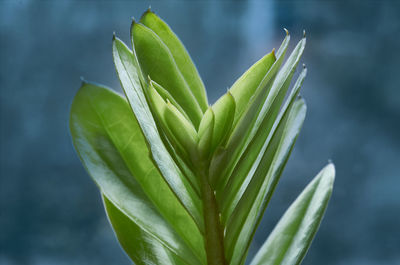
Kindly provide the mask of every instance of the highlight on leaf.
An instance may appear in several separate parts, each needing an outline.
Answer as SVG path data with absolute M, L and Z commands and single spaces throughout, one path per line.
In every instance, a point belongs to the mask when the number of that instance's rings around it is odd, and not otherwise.
M 138 22 L 133 21 L 131 28 L 132 49 L 114 35 L 112 49 L 115 68 L 125 95 L 119 95 L 108 88 L 85 81 L 74 98 L 70 112 L 70 130 L 75 148 L 84 166 L 100 191 L 108 218 L 123 249 L 135 264 L 177 264 L 240 265 L 245 263 L 250 244 L 296 142 L 306 115 L 306 103 L 299 95 L 307 70 L 303 68 L 298 77 L 294 77 L 306 44 L 305 35 L 285 60 L 290 38 L 288 31 L 277 53 L 274 49 L 251 66 L 215 104 L 209 105 L 203 81 L 183 44 L 169 26 L 151 10 L 147 10 Z M 322 219 L 331 195 L 335 173 L 333 164 L 328 164 L 304 190 L 286 212 L 250 264 L 300 264 L 309 248 Z M 296 81 L 291 87 L 293 77 Z

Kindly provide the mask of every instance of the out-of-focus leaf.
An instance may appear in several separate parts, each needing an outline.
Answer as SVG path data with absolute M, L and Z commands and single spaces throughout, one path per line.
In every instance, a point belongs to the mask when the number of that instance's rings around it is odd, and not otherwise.
M 291 264 L 295 265 L 300 264 L 306 253 L 317 231 L 329 201 L 332 191 L 335 174 L 335 170 L 333 164 L 328 164 L 314 179 L 304 190 L 292 204 L 278 223 L 251 263 L 251 265 L 263 265 L 272 264 L 276 265 L 283 264 Z
M 259 166 L 255 171 L 253 176 L 238 204 L 227 223 L 225 238 L 226 246 L 226 255 L 232 265 L 239 264 L 243 262 L 252 238 L 264 212 L 289 156 L 302 125 L 305 117 L 306 109 L 304 101 L 299 98 L 293 105 L 288 112 L 284 113 L 282 120 L 273 130 L 274 132 L 270 141 L 266 140 L 267 147 L 263 148 L 265 151 L 260 159 Z
M 168 48 L 162 40 L 152 30 L 141 24 L 134 23 L 131 32 L 135 51 L 138 61 L 143 72 L 144 76 L 148 76 L 167 90 L 179 104 L 190 118 L 196 129 L 197 129 L 203 115 L 203 112 L 199 104 L 194 96 L 182 74 L 178 68 L 172 55 Z
M 114 231 L 121 245 L 130 258 L 134 261 L 136 265 L 157 265 L 161 264 L 172 265 L 185 265 L 187 262 L 163 245 L 151 234 L 142 229 L 122 212 L 110 201 L 104 196 L 103 197 L 104 206 L 110 222 L 114 229 Z
M 273 124 L 281 122 L 283 115 L 280 115 L 277 119 L 273 119 L 279 111 L 283 114 L 293 105 L 306 75 L 306 70 L 305 67 L 296 82 L 282 109 L 280 111 L 280 106 L 285 94 L 286 90 L 281 90 L 276 99 L 273 103 L 254 138 L 246 149 L 246 150 L 241 157 L 232 174 L 227 185 L 222 192 L 217 194 L 217 200 L 221 206 L 221 217 L 223 224 L 229 218 L 243 194 L 248 184 L 251 180 L 255 171 L 259 165 L 261 157 L 268 145 L 267 139 L 270 140 L 269 135 L 272 135 L 271 131 Z
M 145 231 L 161 244 L 184 259 L 198 263 L 205 259 L 202 236 L 194 221 L 165 182 L 151 158 L 151 154 L 141 130 L 126 100 L 110 90 L 93 84 L 84 84 L 75 96 L 71 109 L 70 124 L 71 133 L 75 147 L 84 165 L 104 195 L 125 215 L 141 229 Z
M 194 64 L 184 46 L 180 40 L 165 22 L 149 9 L 148 11 L 144 13 L 140 20 L 141 23 L 152 30 L 164 43 L 168 48 L 173 57 L 178 68 L 188 85 L 193 94 L 196 98 L 196 99 L 204 113 L 208 107 L 207 97 L 204 85 Z
M 113 44 L 113 53 L 114 61 L 120 81 L 132 109 L 147 141 L 150 147 L 151 153 L 158 168 L 170 187 L 193 218 L 202 232 L 204 228 L 202 202 L 198 195 L 187 178 L 182 173 L 169 153 L 161 139 L 155 123 L 141 87 L 140 78 L 141 74 L 135 65 L 136 59 L 131 51 L 127 48 L 125 44 L 118 39 L 114 39 Z

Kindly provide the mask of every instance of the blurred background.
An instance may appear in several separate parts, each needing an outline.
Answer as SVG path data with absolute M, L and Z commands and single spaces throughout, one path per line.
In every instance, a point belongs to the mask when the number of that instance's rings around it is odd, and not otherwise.
M 389 265 L 400 264 L 400 126 L 400 1 L 125 1 L 0 1 L 0 100 L 1 136 L 0 221 L 0 265 L 61 265 L 66 264 L 127 265 L 131 263 L 121 250 L 105 216 L 98 191 L 81 164 L 72 146 L 68 126 L 69 108 L 73 97 L 80 86 L 80 77 L 107 85 L 121 91 L 114 68 L 111 51 L 112 31 L 128 43 L 131 17 L 139 18 L 148 6 L 168 22 L 184 43 L 192 56 L 206 85 L 210 102 L 214 102 L 251 65 L 274 47 L 278 47 L 284 36 L 283 26 L 292 33 L 291 49 L 301 37 L 303 28 L 307 31 L 307 46 L 302 61 L 309 71 L 301 93 L 308 103 L 307 118 L 290 160 L 252 244 L 249 257 L 254 255 L 284 211 L 316 173 L 332 158 L 336 166 L 337 175 L 333 196 L 320 229 L 303 264 L 308 265 Z

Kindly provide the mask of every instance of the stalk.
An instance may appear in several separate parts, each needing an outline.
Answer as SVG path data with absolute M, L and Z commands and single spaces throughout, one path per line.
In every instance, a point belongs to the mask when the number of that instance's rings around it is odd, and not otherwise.
M 209 184 L 207 175 L 204 170 L 200 170 L 200 177 L 202 189 L 202 195 L 204 216 L 205 232 L 205 246 L 207 257 L 207 265 L 226 265 L 227 263 L 225 258 L 222 226 L 220 220 L 218 207 L 216 201 L 214 192 Z

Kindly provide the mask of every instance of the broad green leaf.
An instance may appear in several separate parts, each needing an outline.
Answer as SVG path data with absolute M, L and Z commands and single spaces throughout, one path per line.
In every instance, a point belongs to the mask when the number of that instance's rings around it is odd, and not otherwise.
M 135 65 L 136 59 L 131 51 L 127 48 L 125 44 L 118 39 L 114 39 L 113 44 L 113 53 L 114 61 L 119 78 L 130 105 L 133 111 L 147 141 L 150 147 L 152 156 L 158 168 L 168 184 L 183 205 L 194 219 L 201 231 L 204 231 L 203 216 L 202 202 L 190 182 L 180 170 L 164 145 L 160 136 L 143 92 L 140 81 L 140 71 Z
M 228 141 L 225 147 L 218 149 L 212 160 L 210 168 L 210 181 L 217 192 L 221 192 L 226 185 L 233 170 L 240 157 L 259 129 L 260 125 L 277 96 L 281 90 L 287 91 L 294 71 L 301 56 L 305 43 L 305 38 L 298 44 L 281 70 L 277 73 L 283 61 L 289 40 L 288 35 L 283 42 L 279 50 L 282 51 L 260 84 L 256 92 L 251 101 L 248 105 L 246 110 L 234 128 Z M 275 117 L 269 117 L 271 120 Z
M 225 239 L 226 245 L 226 255 L 230 260 L 232 265 L 239 264 L 243 262 L 252 238 L 260 220 L 265 210 L 270 198 L 284 168 L 299 132 L 305 117 L 306 109 L 304 101 L 299 98 L 293 105 L 284 115 L 281 122 L 273 130 L 274 132 L 270 141 L 265 141 L 268 145 L 265 152 L 262 156 L 259 165 L 238 204 L 227 223 Z
M 148 76 L 167 90 L 185 111 L 190 118 L 196 129 L 198 128 L 203 112 L 199 104 L 194 96 L 182 74 L 178 68 L 172 55 L 168 48 L 162 40 L 152 30 L 141 24 L 134 23 L 132 27 L 132 37 L 137 58 L 144 76 Z
M 153 235 L 140 228 L 137 224 L 130 219 L 122 212 L 110 201 L 103 195 L 104 208 L 105 207 L 109 220 L 122 247 L 136 265 L 156 265 L 160 264 L 173 265 L 185 265 L 188 261 L 184 260 L 159 242 Z
M 209 107 L 207 111 L 205 113 L 201 121 L 199 128 L 198 134 L 199 140 L 198 145 L 199 159 L 202 160 L 208 160 L 210 156 L 211 152 L 211 148 L 214 129 L 215 123 L 215 116 L 213 111 L 211 107 Z
M 236 105 L 235 103 L 235 99 L 229 91 L 224 95 L 214 104 L 213 103 L 212 109 L 215 115 L 215 123 L 214 130 L 212 138 L 211 153 L 213 153 L 217 147 L 221 144 L 225 144 L 225 142 L 231 130 L 235 114 L 235 109 Z
M 261 82 L 270 69 L 273 64 L 276 60 L 275 54 L 275 50 L 273 50 L 258 61 L 245 72 L 232 86 L 230 90 L 236 102 L 236 106 L 234 122 L 235 125 L 246 109 L 249 102 L 251 98 L 254 94 L 259 86 Z
M 229 219 L 229 218 L 243 194 L 255 171 L 259 166 L 262 155 L 265 151 L 268 145 L 267 139 L 270 140 L 269 135 L 272 135 L 271 130 L 274 124 L 279 123 L 282 119 L 283 115 L 280 115 L 277 119 L 273 119 L 279 111 L 283 114 L 290 109 L 294 103 L 307 72 L 305 67 L 296 82 L 282 109 L 280 110 L 281 103 L 286 91 L 282 90 L 279 93 L 276 99 L 272 104 L 257 133 L 241 157 L 232 174 L 227 185 L 222 192 L 217 194 L 217 200 L 221 206 L 221 215 L 222 223 Z
M 335 174 L 335 170 L 333 164 L 328 164 L 314 179 L 304 190 L 285 213 L 276 226 L 251 263 L 251 265 L 284 264 L 291 264 L 295 265 L 300 264 L 306 253 L 317 231 L 329 201 L 332 191 Z
M 85 167 L 104 195 L 122 212 L 139 227 L 153 236 L 163 245 L 184 259 L 198 263 L 205 258 L 202 235 L 193 220 L 164 180 L 151 158 L 151 154 L 141 130 L 126 100 L 110 90 L 93 84 L 84 84 L 75 96 L 71 109 L 70 128 L 74 145 Z
M 141 23 L 152 30 L 164 43 L 168 48 L 170 52 L 173 57 L 178 68 L 188 85 L 204 113 L 208 107 L 207 97 L 204 85 L 194 64 L 184 46 L 180 40 L 165 22 L 149 9 L 148 11 L 144 13 L 140 20 Z

